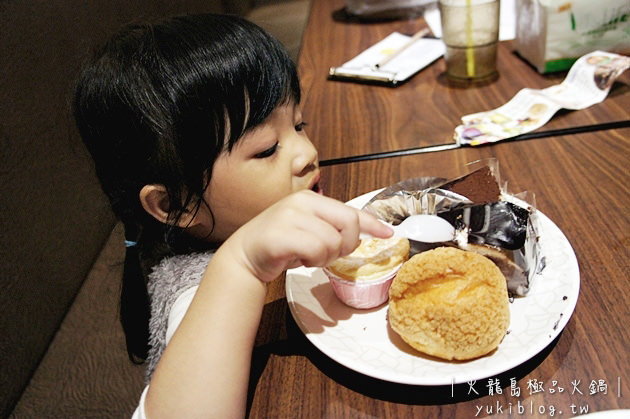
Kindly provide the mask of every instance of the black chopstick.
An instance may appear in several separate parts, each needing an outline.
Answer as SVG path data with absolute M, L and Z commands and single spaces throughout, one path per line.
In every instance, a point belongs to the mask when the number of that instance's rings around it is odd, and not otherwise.
M 324 160 L 319 163 L 320 167 L 348 163 L 370 160 L 382 159 L 387 158 L 404 156 L 416 154 L 432 152 L 455 149 L 461 146 L 455 143 L 435 145 L 417 148 L 412 148 L 408 149 L 374 153 L 362 155 L 344 157 Z
M 424 153 L 443 151 L 456 149 L 462 147 L 462 145 L 455 143 L 444 144 L 398 150 L 337 158 L 322 160 L 319 163 L 320 167 L 357 162 L 363 161 L 406 156 Z M 550 137 L 555 136 L 569 135 L 597 131 L 624 128 L 630 128 L 630 120 L 618 121 L 558 129 L 535 132 L 531 132 L 505 139 L 499 142 L 512 141 L 518 141 Z M 496 143 L 487 143 L 476 146 L 489 145 Z
M 556 136 L 576 134 L 597 131 L 630 127 L 630 120 L 621 120 L 623 121 L 618 121 L 588 125 L 544 131 L 524 133 L 514 137 L 508 138 L 502 141 L 515 141 L 549 137 Z

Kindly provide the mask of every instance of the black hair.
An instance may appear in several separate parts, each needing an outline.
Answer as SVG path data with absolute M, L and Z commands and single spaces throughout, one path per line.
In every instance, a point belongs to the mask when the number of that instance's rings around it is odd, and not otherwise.
M 102 46 L 82 72 L 77 83 L 73 105 L 76 122 L 81 136 L 95 163 L 96 173 L 116 215 L 124 224 L 126 239 L 138 244 L 127 248 L 123 278 L 120 313 L 130 358 L 136 362 L 146 359 L 148 348 L 149 299 L 146 282 L 147 267 L 154 263 L 155 250 L 164 244 L 169 252 L 177 253 L 177 242 L 181 232 L 176 226 L 185 209 L 198 208 L 203 202 L 203 193 L 209 184 L 214 162 L 223 151 L 229 152 L 243 134 L 259 125 L 281 104 L 300 101 L 299 81 L 295 65 L 280 43 L 256 25 L 236 16 L 208 14 L 175 17 L 156 24 L 136 24 L 126 27 Z M 165 185 L 170 205 L 167 225 L 161 224 L 144 211 L 139 200 L 140 189 L 149 184 Z

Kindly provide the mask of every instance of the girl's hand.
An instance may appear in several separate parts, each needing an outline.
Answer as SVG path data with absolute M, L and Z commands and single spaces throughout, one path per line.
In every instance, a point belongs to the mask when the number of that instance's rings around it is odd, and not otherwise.
M 392 235 L 393 231 L 371 215 L 348 206 L 336 200 L 319 195 L 311 191 L 303 191 L 293 194 L 271 206 L 238 230 L 221 247 L 230 246 L 252 274 L 264 282 L 272 281 L 287 269 L 302 266 L 325 266 L 340 257 L 351 253 L 359 244 L 359 232 L 365 232 L 375 237 L 386 238 Z

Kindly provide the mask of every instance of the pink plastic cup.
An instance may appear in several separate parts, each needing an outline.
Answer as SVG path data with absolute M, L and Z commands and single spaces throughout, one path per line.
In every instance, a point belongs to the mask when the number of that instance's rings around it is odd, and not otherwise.
M 336 275 L 325 268 L 323 270 L 328 277 L 335 293 L 340 300 L 345 304 L 351 307 L 359 309 L 368 309 L 376 307 L 386 302 L 389 297 L 389 289 L 394 278 L 400 268 L 401 264 L 381 277 L 375 279 L 365 280 L 360 279 L 353 281 L 342 278 Z

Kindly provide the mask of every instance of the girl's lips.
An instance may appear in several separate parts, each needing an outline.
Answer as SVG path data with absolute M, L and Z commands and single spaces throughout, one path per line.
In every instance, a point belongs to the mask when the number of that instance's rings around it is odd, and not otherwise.
M 321 195 L 325 194 L 324 193 L 323 190 L 320 186 L 319 183 L 315 184 L 313 188 L 310 189 L 317 193 Z
M 319 194 L 323 195 L 323 191 L 321 187 L 319 182 L 321 177 L 319 173 L 315 175 L 315 176 L 312 180 L 309 185 L 309 189 Z

